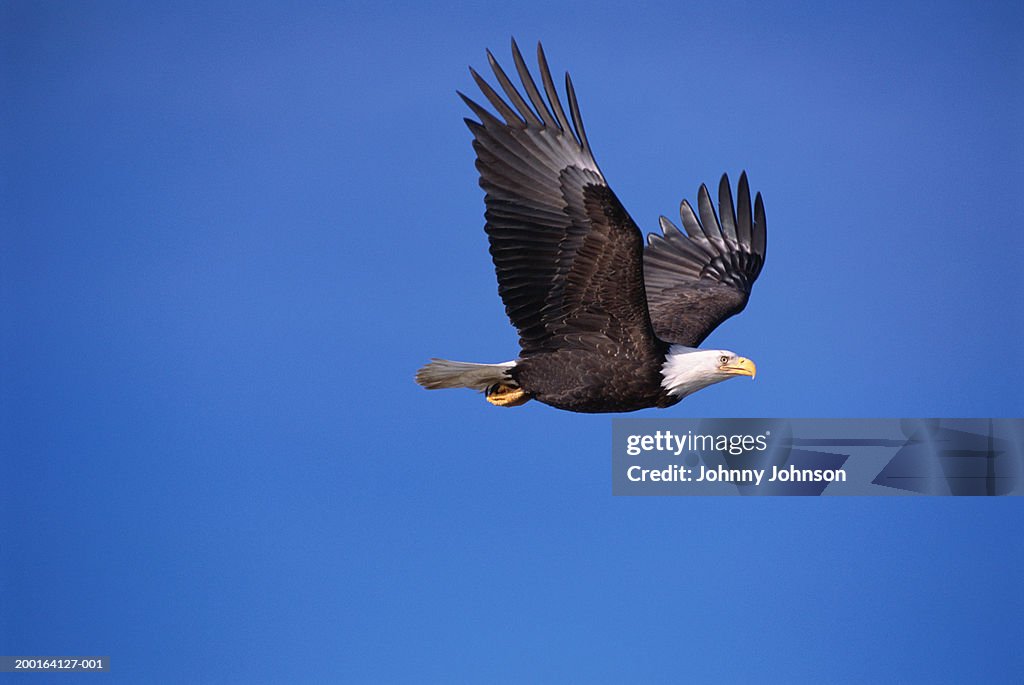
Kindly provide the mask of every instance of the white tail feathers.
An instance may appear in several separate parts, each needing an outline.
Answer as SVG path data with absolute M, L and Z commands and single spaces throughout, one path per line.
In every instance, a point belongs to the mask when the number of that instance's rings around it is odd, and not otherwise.
M 415 381 L 425 388 L 430 389 L 455 388 L 469 388 L 479 391 L 486 391 L 489 387 L 501 383 L 518 387 L 508 373 L 517 363 L 513 361 L 497 364 L 484 364 L 453 361 L 435 358 L 417 372 Z

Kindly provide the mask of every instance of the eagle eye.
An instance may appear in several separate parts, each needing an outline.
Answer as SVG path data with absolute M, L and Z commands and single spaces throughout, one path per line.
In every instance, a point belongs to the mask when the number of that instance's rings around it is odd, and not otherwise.
M 729 359 L 729 357 L 724 355 L 720 357 L 720 363 L 724 365 L 724 364 L 728 363 Z

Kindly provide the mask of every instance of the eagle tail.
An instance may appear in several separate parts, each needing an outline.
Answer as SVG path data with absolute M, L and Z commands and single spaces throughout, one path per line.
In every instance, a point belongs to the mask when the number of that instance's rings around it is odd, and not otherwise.
M 523 391 L 509 373 L 516 365 L 515 361 L 493 364 L 485 364 L 454 361 L 435 358 L 417 371 L 416 382 L 426 389 L 459 388 L 468 388 L 486 393 L 488 401 L 498 406 L 516 406 L 524 403 L 530 399 L 529 395 Z
M 485 364 L 454 361 L 435 358 L 417 371 L 416 382 L 427 389 L 458 388 L 468 388 L 479 391 L 485 391 L 491 386 L 501 383 L 515 385 L 515 382 L 507 372 L 514 367 L 516 362 L 508 362 L 497 364 Z

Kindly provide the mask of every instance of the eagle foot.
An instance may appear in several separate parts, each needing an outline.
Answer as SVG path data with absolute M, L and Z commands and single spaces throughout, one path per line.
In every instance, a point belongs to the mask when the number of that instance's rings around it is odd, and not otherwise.
M 519 387 L 503 383 L 498 383 L 487 388 L 486 395 L 487 401 L 493 405 L 506 407 L 519 406 L 530 400 L 530 396 L 526 391 Z

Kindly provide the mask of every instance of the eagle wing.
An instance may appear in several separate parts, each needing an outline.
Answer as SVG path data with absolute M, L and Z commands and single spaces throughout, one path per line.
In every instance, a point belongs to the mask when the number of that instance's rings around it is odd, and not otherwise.
M 738 183 L 738 206 L 735 212 L 728 177 L 723 175 L 719 187 L 719 217 L 715 213 L 708 190 L 702 184 L 698 196 L 698 214 L 684 199 L 680 208 L 680 217 L 686 233 L 682 232 L 665 217 L 659 218 L 663 235 L 651 234 L 644 255 L 644 274 L 647 300 L 653 325 L 658 337 L 665 341 L 692 347 L 698 346 L 721 322 L 745 308 L 753 285 L 763 266 L 766 249 L 766 229 L 764 208 L 760 193 L 756 196 L 752 211 L 748 181 L 744 171 Z
M 563 349 L 584 349 L 611 355 L 639 358 L 650 355 L 658 344 L 648 313 L 643 280 L 643 237 L 606 182 L 593 157 L 580 116 L 577 100 L 568 73 L 565 82 L 569 114 L 567 118 L 554 86 L 543 50 L 538 43 L 538 61 L 547 105 L 513 39 L 512 51 L 525 99 L 488 50 L 489 63 L 507 100 L 497 93 L 475 70 L 470 70 L 478 86 L 501 119 L 459 92 L 479 121 L 465 119 L 473 136 L 481 187 L 486 191 L 486 228 L 502 300 L 509 318 L 519 333 L 523 356 Z

